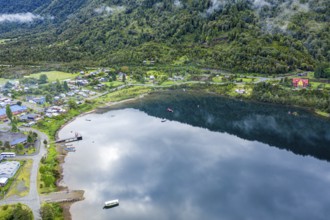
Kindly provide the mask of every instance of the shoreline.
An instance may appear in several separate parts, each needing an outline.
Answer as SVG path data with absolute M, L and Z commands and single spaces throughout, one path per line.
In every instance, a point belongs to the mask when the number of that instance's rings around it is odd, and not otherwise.
M 56 131 L 55 135 L 55 139 L 59 138 L 59 133 L 64 127 L 78 118 L 93 113 L 97 111 L 97 109 L 105 108 L 132 101 L 134 101 L 141 98 L 144 98 L 148 93 L 140 95 L 138 97 L 126 99 L 119 101 L 105 103 L 105 106 L 99 106 L 92 110 L 87 112 L 84 112 L 72 118 L 66 122 Z M 57 153 L 58 153 L 59 164 L 60 170 L 59 169 L 60 177 L 56 182 L 56 184 L 59 190 L 57 191 L 61 191 L 65 190 L 69 191 L 69 186 L 65 185 L 63 181 L 64 177 L 63 172 L 63 166 L 65 162 L 65 159 L 68 154 L 69 153 L 65 151 L 57 145 L 55 145 Z M 72 218 L 70 210 L 72 205 L 77 202 L 82 201 L 85 199 L 84 197 L 77 201 L 66 202 L 62 202 L 58 204 L 63 208 L 63 214 L 64 220 L 72 220 Z M 80 191 L 84 193 L 86 192 L 83 190 L 78 190 Z

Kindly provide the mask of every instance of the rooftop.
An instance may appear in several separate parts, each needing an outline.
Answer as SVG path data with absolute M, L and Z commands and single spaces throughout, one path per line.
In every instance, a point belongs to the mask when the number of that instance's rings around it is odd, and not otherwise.
M 0 163 L 0 178 L 2 177 L 9 178 L 13 177 L 19 168 L 20 167 L 20 163 L 16 161 L 7 161 Z
M 7 140 L 9 143 L 16 142 L 14 141 L 18 140 L 25 138 L 26 140 L 27 136 L 21 133 L 5 132 L 1 132 L 0 130 L 0 139 L 3 143 L 4 145 Z
M 13 105 L 11 106 L 10 107 L 10 108 L 13 113 L 18 112 L 22 112 L 27 110 L 27 107 L 25 106 Z M 0 108 L 0 116 L 2 115 L 6 115 L 6 108 Z

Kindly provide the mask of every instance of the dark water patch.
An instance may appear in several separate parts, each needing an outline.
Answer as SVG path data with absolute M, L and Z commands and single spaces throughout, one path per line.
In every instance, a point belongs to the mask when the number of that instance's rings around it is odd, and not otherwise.
M 324 160 L 330 161 L 330 121 L 314 116 L 308 112 L 301 109 L 291 107 L 250 102 L 203 94 L 179 92 L 168 92 L 160 94 L 153 94 L 143 99 L 117 106 L 115 108 L 131 107 L 141 110 L 152 116 L 169 120 L 177 121 L 198 127 L 206 128 L 212 131 L 225 132 L 247 140 L 258 141 L 281 149 L 285 149 L 300 155 L 311 156 Z M 174 112 L 168 112 L 168 107 Z

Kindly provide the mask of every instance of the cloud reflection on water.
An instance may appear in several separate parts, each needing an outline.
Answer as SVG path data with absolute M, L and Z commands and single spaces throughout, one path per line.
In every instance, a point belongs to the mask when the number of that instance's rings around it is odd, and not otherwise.
M 211 220 L 226 219 L 230 220 L 243 219 L 326 219 L 330 214 L 329 200 L 330 194 L 328 172 L 330 167 L 328 163 L 309 157 L 297 156 L 290 152 L 276 149 L 255 141 L 247 141 L 225 133 L 219 133 L 172 121 L 161 123 L 159 118 L 151 117 L 137 110 L 125 109 L 99 115 L 95 114 L 82 117 L 67 126 L 60 132 L 61 136 L 68 135 L 69 131 L 78 129 L 84 138 L 76 151 L 67 157 L 64 167 L 65 183 L 75 189 L 84 189 L 86 200 L 71 207 L 73 219 L 159 219 L 207 219 Z M 119 198 L 121 206 L 108 210 L 102 210 L 103 201 Z M 86 117 L 92 120 L 91 122 L 84 121 Z M 115 113 L 116 117 L 109 117 Z

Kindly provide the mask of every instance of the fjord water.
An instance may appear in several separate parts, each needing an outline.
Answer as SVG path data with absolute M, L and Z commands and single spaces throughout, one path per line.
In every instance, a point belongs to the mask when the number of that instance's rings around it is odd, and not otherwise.
M 327 219 L 330 215 L 330 122 L 316 117 L 302 110 L 286 107 L 239 101 L 220 97 L 193 93 L 168 92 L 168 93 L 150 95 L 145 98 L 91 114 L 78 118 L 60 131 L 60 137 L 69 137 L 75 132 L 82 134 L 84 140 L 75 144 L 77 151 L 67 155 L 64 166 L 64 183 L 71 189 L 85 189 L 85 200 L 74 204 L 71 208 L 71 213 L 74 220 L 83 219 L 114 219 L 118 220 L 139 219 L 143 220 L 194 219 L 226 220 L 247 219 L 285 219 L 314 219 Z M 102 209 L 104 201 L 119 199 L 120 205 L 112 209 Z M 174 112 L 169 112 L 166 108 L 171 108 Z

